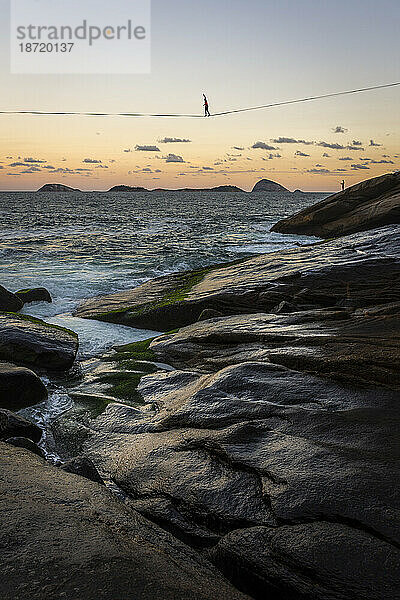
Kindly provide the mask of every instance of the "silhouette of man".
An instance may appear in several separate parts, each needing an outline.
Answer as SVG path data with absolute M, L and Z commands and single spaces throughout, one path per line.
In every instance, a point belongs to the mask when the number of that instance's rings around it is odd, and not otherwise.
M 345 189 L 345 180 L 342 180 L 341 185 L 342 191 L 346 190 Z
M 207 98 L 205 94 L 203 94 L 204 100 L 205 117 L 209 117 L 211 116 L 209 110 L 209 106 Z

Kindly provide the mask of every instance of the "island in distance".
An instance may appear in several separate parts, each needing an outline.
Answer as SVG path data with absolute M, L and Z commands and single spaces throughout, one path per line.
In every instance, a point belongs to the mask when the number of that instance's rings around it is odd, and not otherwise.
M 233 192 L 247 193 L 237 186 L 229 185 L 225 185 L 209 188 L 184 188 L 176 190 L 172 190 L 157 188 L 159 189 L 149 190 L 143 187 L 136 187 L 125 185 L 115 185 L 107 192 L 111 193 L 124 192 L 169 192 L 173 191 L 180 192 L 214 192 L 235 193 Z M 270 180 L 264 179 L 257 182 L 251 192 L 279 192 L 290 193 L 290 190 L 289 190 L 280 184 Z M 73 188 L 60 184 L 46 184 L 40 188 L 37 192 L 81 192 L 81 190 Z M 292 193 L 301 193 L 300 189 Z
M 76 192 L 80 192 L 81 190 L 74 188 L 61 184 L 46 184 L 41 187 L 41 188 L 37 190 L 37 193 L 46 192 Z

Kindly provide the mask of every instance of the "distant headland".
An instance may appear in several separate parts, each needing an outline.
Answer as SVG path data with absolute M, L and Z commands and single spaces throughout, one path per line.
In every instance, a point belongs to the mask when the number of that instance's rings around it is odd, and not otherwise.
M 167 189 L 160 188 L 149 190 L 143 187 L 137 187 L 125 185 L 117 185 L 106 191 L 106 193 L 113 193 L 152 192 L 199 192 L 244 193 L 249 193 L 236 186 L 230 185 L 224 185 L 208 188 L 195 188 Z M 263 179 L 256 183 L 250 193 L 263 192 L 286 193 L 292 192 L 280 184 L 267 179 Z M 55 184 L 47 184 L 38 189 L 36 193 L 69 192 L 83 192 L 81 190 L 57 183 Z M 292 193 L 302 193 L 299 189 Z

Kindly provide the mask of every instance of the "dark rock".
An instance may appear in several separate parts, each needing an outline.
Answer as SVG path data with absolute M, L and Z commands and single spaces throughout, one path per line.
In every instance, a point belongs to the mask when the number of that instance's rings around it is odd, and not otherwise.
M 254 186 L 252 192 L 289 192 L 289 190 L 280 184 L 270 180 L 262 179 Z
M 16 312 L 20 310 L 23 306 L 23 302 L 14 294 L 5 289 L 3 286 L 0 286 L 0 311 L 7 311 Z
M 312 600 L 341 599 L 364 600 L 369 597 L 378 600 L 394 600 L 400 598 L 399 577 L 400 548 L 377 538 L 371 533 L 361 530 L 349 524 L 322 522 L 295 524 L 281 527 L 277 529 L 258 527 L 233 532 L 225 537 L 210 553 L 213 562 L 241 589 L 257 600 L 263 600 L 267 597 L 273 600 L 294 600 L 303 599 Z
M 339 308 L 330 310 L 310 311 L 279 315 L 261 314 L 226 317 L 210 322 L 200 322 L 180 329 L 177 333 L 156 338 L 149 347 L 160 361 L 167 362 L 178 368 L 214 371 L 229 365 L 251 360 L 272 362 L 302 371 L 308 371 L 335 377 L 400 387 L 400 345 L 399 341 L 400 319 L 400 307 L 392 307 L 389 314 L 370 313 L 366 310 L 353 313 Z
M 77 316 L 112 322 L 160 331 L 168 331 L 196 322 L 204 310 L 215 310 L 226 315 L 262 312 L 269 312 L 283 301 L 295 304 L 311 305 L 317 308 L 334 306 L 344 298 L 357 302 L 357 306 L 365 307 L 398 301 L 400 294 L 400 225 L 357 234 L 322 243 L 258 256 L 228 265 L 207 268 L 197 271 L 170 275 L 150 281 L 132 290 L 86 301 L 77 310 Z
M 400 171 L 364 181 L 345 190 L 333 195 L 322 201 L 301 211 L 293 216 L 278 222 L 271 231 L 282 233 L 291 233 L 315 236 L 325 238 L 345 235 L 387 225 L 400 223 Z
M 78 475 L 92 481 L 102 484 L 104 483 L 95 466 L 91 460 L 86 457 L 79 456 L 81 457 L 76 457 L 64 463 L 61 467 L 66 472 Z
M 44 288 L 34 288 L 32 289 L 27 289 L 16 291 L 15 295 L 20 298 L 23 303 L 25 304 L 33 302 L 46 302 L 51 303 L 52 299 L 50 293 Z
M 186 521 L 192 522 L 216 535 L 246 524 L 276 524 L 282 520 L 307 519 L 323 515 L 328 519 L 337 518 L 357 520 L 390 540 L 400 535 L 392 516 L 400 509 L 398 494 L 393 495 L 392 482 L 397 480 L 400 474 L 396 459 L 400 451 L 397 441 L 397 431 L 400 415 L 398 391 L 354 388 L 348 385 L 262 363 L 244 363 L 220 371 L 213 375 L 199 375 L 175 372 L 145 377 L 140 387 L 144 399 L 159 404 L 159 412 L 144 419 L 126 411 L 122 415 L 115 405 L 110 405 L 104 414 L 91 423 L 92 434 L 84 446 L 87 453 L 124 490 L 135 499 L 168 498 Z
M 23 437 L 13 437 L 6 439 L 6 443 L 10 444 L 16 447 L 23 448 L 43 458 L 44 458 L 44 453 L 42 449 L 30 439 Z
M 209 319 L 218 318 L 224 316 L 222 312 L 216 310 L 210 309 L 206 309 L 204 310 L 203 310 L 198 319 L 198 321 L 209 320 Z
M 3 517 L 1 533 L 2 557 L 0 568 L 0 593 L 3 600 L 41 600 L 64 597 L 74 599 L 107 600 L 135 598 L 135 600 L 186 600 L 191 597 L 200 600 L 245 600 L 245 596 L 233 588 L 214 567 L 197 553 L 145 519 L 116 498 L 105 487 L 58 469 L 27 451 L 0 443 L 0 458 L 2 466 L 0 477 L 0 513 Z
M 278 314 L 292 313 L 297 311 L 299 310 L 297 306 L 295 304 L 284 301 L 283 300 L 280 304 L 275 307 L 271 309 L 271 313 Z
M 6 439 L 12 437 L 21 437 L 28 438 L 35 442 L 39 442 L 42 436 L 42 431 L 38 426 L 17 414 L 5 409 L 0 409 L 0 439 Z
M 10 361 L 29 366 L 51 370 L 68 370 L 74 362 L 78 348 L 78 336 L 73 332 L 68 330 L 25 315 L 18 315 L 3 313 L 0 317 L 0 359 Z
M 39 377 L 32 371 L 24 367 L 20 367 L 6 362 L 0 362 L 0 408 L 11 408 L 16 410 L 39 403 L 47 398 L 47 389 Z

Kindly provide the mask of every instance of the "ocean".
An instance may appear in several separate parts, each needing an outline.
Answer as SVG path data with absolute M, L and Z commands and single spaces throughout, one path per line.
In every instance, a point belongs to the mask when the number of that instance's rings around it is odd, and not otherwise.
M 12 291 L 34 287 L 47 287 L 53 298 L 53 304 L 37 303 L 26 305 L 23 312 L 72 329 L 80 335 L 79 359 L 86 359 L 100 354 L 114 345 L 147 338 L 153 333 L 122 326 L 79 319 L 73 316 L 74 308 L 85 298 L 130 289 L 149 279 L 158 276 L 290 247 L 298 243 L 310 243 L 310 238 L 270 233 L 270 228 L 276 221 L 324 198 L 329 194 L 254 193 L 166 192 L 128 193 L 29 193 L 1 192 L 0 197 L 0 284 Z M 47 404 L 29 410 L 27 414 L 42 425 L 69 406 L 68 394 L 60 383 L 46 380 L 51 392 Z

